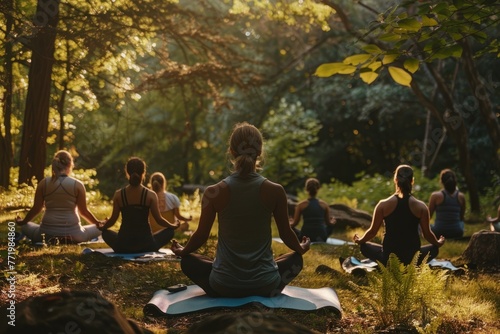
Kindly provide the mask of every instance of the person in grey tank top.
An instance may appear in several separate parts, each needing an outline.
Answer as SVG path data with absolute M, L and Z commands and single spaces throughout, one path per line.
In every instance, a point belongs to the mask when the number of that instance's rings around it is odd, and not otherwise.
M 258 172 L 263 151 L 263 139 L 259 130 L 254 126 L 244 122 L 235 125 L 229 140 L 229 152 L 233 166 L 233 172 L 230 176 L 205 190 L 202 200 L 202 209 L 198 227 L 184 247 L 173 239 L 171 250 L 181 258 L 181 267 L 185 275 L 198 285 L 210 296 L 233 297 L 242 297 L 254 295 L 265 296 L 276 296 L 301 272 L 303 265 L 302 255 L 310 249 L 310 240 L 307 236 L 299 240 L 289 224 L 287 198 L 283 187 L 264 178 Z M 195 253 L 208 239 L 216 216 L 218 220 L 218 239 L 215 259 Z M 292 252 L 274 258 L 271 246 L 272 240 L 271 229 L 272 217 L 276 223 L 280 237 Z

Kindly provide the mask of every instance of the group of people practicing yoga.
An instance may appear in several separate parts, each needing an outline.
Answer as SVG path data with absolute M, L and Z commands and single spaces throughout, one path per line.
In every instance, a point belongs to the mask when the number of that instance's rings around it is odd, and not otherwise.
M 166 191 L 167 181 L 161 173 L 151 174 L 149 188 L 145 187 L 146 165 L 142 159 L 133 156 L 127 162 L 125 168 L 129 184 L 114 193 L 112 214 L 109 219 L 99 220 L 87 209 L 85 188 L 82 182 L 70 176 L 73 166 L 73 159 L 67 151 L 57 151 L 52 162 L 52 175 L 40 181 L 37 186 L 33 206 L 24 218 L 15 218 L 23 234 L 33 241 L 41 241 L 42 236 L 70 236 L 74 242 L 88 241 L 100 236 L 116 252 L 134 253 L 156 251 L 171 242 L 171 250 L 181 258 L 181 267 L 186 276 L 211 296 L 240 297 L 252 295 L 271 296 L 279 294 L 303 269 L 303 256 L 310 248 L 311 242 L 326 241 L 336 220 L 330 216 L 329 205 L 316 197 L 321 185 L 316 178 L 307 179 L 305 188 L 310 197 L 297 205 L 293 218 L 289 218 L 287 195 L 282 185 L 272 182 L 260 174 L 263 151 L 263 136 L 254 125 L 245 122 L 236 124 L 229 139 L 228 151 L 233 167 L 230 175 L 216 184 L 207 187 L 202 196 L 202 207 L 198 226 L 184 246 L 173 239 L 175 229 L 192 219 L 179 213 L 179 198 Z M 379 202 L 375 208 L 371 225 L 362 236 L 355 234 L 353 240 L 360 245 L 361 252 L 370 259 L 386 263 L 391 252 L 407 265 L 418 251 L 422 260 L 427 254 L 429 260 L 436 256 L 446 237 L 453 238 L 463 235 L 464 196 L 456 187 L 456 175 L 448 169 L 441 173 L 442 190 L 431 195 L 429 207 L 412 195 L 413 171 L 409 165 L 399 165 L 394 174 L 395 194 Z M 218 222 L 218 237 L 215 259 L 195 252 L 208 241 L 215 218 Z M 281 238 L 290 251 L 275 258 L 271 247 L 273 219 Z M 384 222 L 385 232 L 382 245 L 371 242 Z M 40 225 L 31 221 L 45 208 Z M 121 214 L 121 225 L 118 231 L 111 229 Z M 421 246 L 420 232 L 430 244 Z M 430 226 L 430 218 L 436 212 L 435 224 Z M 82 226 L 80 216 L 91 224 Z M 303 223 L 300 231 L 297 227 L 302 219 Z

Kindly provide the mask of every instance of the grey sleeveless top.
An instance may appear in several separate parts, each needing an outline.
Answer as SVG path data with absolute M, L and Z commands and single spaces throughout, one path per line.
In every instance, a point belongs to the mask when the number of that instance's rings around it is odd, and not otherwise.
M 230 199 L 228 204 L 218 215 L 218 242 L 216 256 L 210 276 L 210 285 L 225 286 L 230 290 L 239 289 L 245 290 L 256 289 L 266 286 L 277 286 L 281 280 L 271 247 L 272 238 L 271 231 L 271 224 L 272 212 L 262 204 L 260 196 L 260 187 L 266 179 L 257 173 L 252 173 L 243 179 L 236 173 L 223 180 L 230 189 Z

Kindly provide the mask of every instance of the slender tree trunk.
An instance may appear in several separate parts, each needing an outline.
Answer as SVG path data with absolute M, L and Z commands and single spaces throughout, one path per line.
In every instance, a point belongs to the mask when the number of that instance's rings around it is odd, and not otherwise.
M 496 170 L 498 171 L 500 167 L 500 125 L 493 110 L 490 98 L 490 94 L 495 94 L 494 87 L 485 85 L 477 70 L 468 41 L 464 40 L 461 44 L 463 51 L 462 58 L 464 62 L 464 66 L 465 72 L 474 96 L 481 115 L 485 122 L 492 145 L 494 151 L 493 154 L 494 161 L 496 162 Z M 468 112 L 467 110 L 462 112 Z
M 29 71 L 29 79 L 23 127 L 21 150 L 20 157 L 19 184 L 26 183 L 31 185 L 33 176 L 40 181 L 44 176 L 44 170 L 46 162 L 46 142 L 48 127 L 48 122 L 52 68 L 54 61 L 55 40 L 56 36 L 56 29 L 58 21 L 59 5 L 59 0 L 39 0 L 37 6 L 37 11 L 34 17 L 34 25 L 37 32 L 31 41 L 32 53 L 32 59 Z
M 6 41 L 5 47 L 4 78 L 2 78 L 3 84 L 5 89 L 3 103 L 3 119 L 5 134 L 0 133 L 0 161 L 2 162 L 0 168 L 0 187 L 7 189 L 10 184 L 10 169 L 13 163 L 13 154 L 11 128 L 12 103 L 13 87 L 12 60 L 14 56 L 13 51 L 13 45 L 11 41 Z M 13 25 L 13 21 L 12 16 L 8 15 L 6 17 L 6 36 L 10 35 Z M 7 11 L 13 13 L 13 0 L 5 0 L 4 6 L 5 4 Z
M 476 183 L 474 175 L 472 172 L 469 149 L 468 146 L 468 137 L 464 122 L 459 113 L 454 112 L 454 110 L 448 110 L 443 113 L 441 113 L 434 103 L 429 99 L 425 95 L 420 89 L 415 80 L 411 82 L 411 87 L 421 104 L 425 106 L 440 122 L 446 129 L 446 131 L 453 139 L 458 150 L 460 171 L 464 177 L 467 187 L 471 209 L 471 211 L 476 213 L 480 212 L 479 192 Z M 439 77 L 435 77 L 438 83 L 440 94 L 447 94 L 448 92 Z M 435 71 L 432 75 L 436 75 Z

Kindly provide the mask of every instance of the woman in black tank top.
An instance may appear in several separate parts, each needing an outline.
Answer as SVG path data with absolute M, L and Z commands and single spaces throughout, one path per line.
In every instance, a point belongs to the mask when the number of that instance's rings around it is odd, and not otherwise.
M 157 251 L 171 240 L 174 234 L 174 231 L 179 225 L 178 221 L 176 224 L 171 223 L 162 217 L 159 211 L 157 194 L 142 185 L 145 177 L 146 169 L 145 161 L 135 157 L 131 157 L 126 164 L 126 170 L 129 181 L 129 185 L 116 191 L 113 200 L 113 210 L 110 220 L 109 218 L 102 228 L 102 236 L 105 242 L 117 253 L 137 253 Z M 153 234 L 149 222 L 149 216 L 150 210 L 157 223 L 167 228 L 160 230 Z M 118 233 L 108 229 L 114 225 L 118 218 L 121 212 L 122 222 Z
M 374 261 L 378 261 L 385 265 L 391 253 L 395 254 L 403 264 L 409 264 L 417 252 L 420 252 L 418 263 L 419 265 L 427 254 L 429 261 L 437 256 L 439 248 L 446 242 L 443 236 L 438 239 L 430 229 L 428 208 L 423 202 L 417 199 L 411 194 L 413 182 L 413 171 L 409 165 L 401 165 L 395 170 L 394 181 L 396 190 L 395 194 L 386 199 L 380 201 L 375 208 L 371 225 L 361 238 L 356 233 L 352 239 L 358 244 L 363 255 Z M 382 245 L 374 243 L 369 241 L 377 235 L 382 223 L 386 226 Z M 424 237 L 431 244 L 421 246 L 420 239 L 419 226 Z

